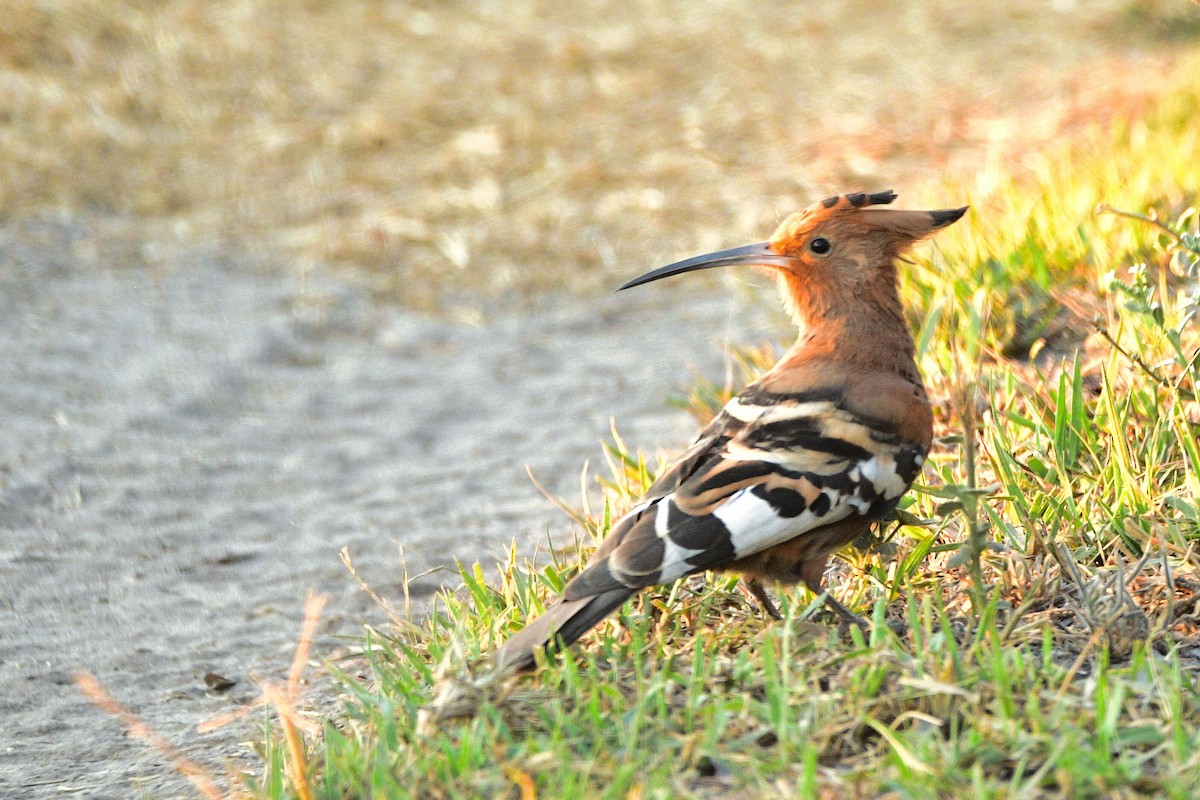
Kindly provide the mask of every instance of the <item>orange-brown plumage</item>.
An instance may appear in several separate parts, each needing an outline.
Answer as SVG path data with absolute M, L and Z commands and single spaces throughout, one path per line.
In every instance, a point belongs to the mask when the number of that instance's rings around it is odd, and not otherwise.
M 940 227 L 927 212 L 855 208 L 843 196 L 830 208 L 821 203 L 785 218 L 768 242 L 772 251 L 792 257 L 791 265 L 775 266 L 782 299 L 800 328 L 799 341 L 784 357 L 776 371 L 785 377 L 792 368 L 808 362 L 828 360 L 859 365 L 867 369 L 901 373 L 919 380 L 913 362 L 913 343 L 896 290 L 896 260 L 914 243 Z M 828 254 L 816 255 L 805 246 L 817 236 L 838 244 Z
M 607 539 L 547 613 L 509 640 L 495 655 L 499 664 L 520 669 L 533 665 L 535 651 L 555 643 L 568 644 L 642 588 L 704 570 L 735 570 L 747 576 L 749 589 L 776 615 L 759 581 L 803 582 L 818 593 L 827 557 L 890 512 L 917 475 L 932 442 L 932 416 L 914 359 L 914 346 L 896 289 L 896 261 L 913 243 L 960 218 L 966 210 L 900 211 L 876 208 L 896 198 L 889 192 L 832 197 L 786 218 L 769 241 L 683 261 L 647 273 L 622 288 L 697 269 L 740 264 L 760 265 L 776 270 L 782 297 L 800 329 L 796 342 L 772 369 L 733 398 L 699 435 L 693 445 L 662 474 L 641 501 L 615 523 Z M 828 595 L 827 604 L 846 619 L 858 619 Z

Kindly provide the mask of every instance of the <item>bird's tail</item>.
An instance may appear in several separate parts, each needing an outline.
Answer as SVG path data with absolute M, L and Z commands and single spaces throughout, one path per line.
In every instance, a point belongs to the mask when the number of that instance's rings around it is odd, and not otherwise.
M 579 599 L 568 600 L 560 599 L 548 608 L 544 614 L 530 623 L 501 646 L 494 655 L 495 663 L 503 670 L 523 671 L 530 669 L 535 665 L 536 651 L 562 648 L 570 645 L 621 605 L 633 594 L 634 590 L 622 587 Z

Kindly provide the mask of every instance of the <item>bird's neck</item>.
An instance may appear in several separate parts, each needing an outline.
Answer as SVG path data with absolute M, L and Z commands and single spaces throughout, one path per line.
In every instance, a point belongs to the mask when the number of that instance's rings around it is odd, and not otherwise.
M 920 376 L 915 364 L 915 346 L 893 281 L 885 285 L 881 282 L 855 287 L 810 278 L 802 280 L 787 272 L 781 272 L 778 279 L 781 296 L 799 327 L 798 339 L 776 365 L 776 370 L 796 368 L 812 362 L 841 363 L 875 371 L 892 372 L 920 384 Z

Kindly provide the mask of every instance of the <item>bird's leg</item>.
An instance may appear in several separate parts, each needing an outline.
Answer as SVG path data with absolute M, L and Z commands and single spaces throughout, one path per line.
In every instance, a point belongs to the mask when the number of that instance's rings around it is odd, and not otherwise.
M 784 618 L 758 578 L 743 576 L 739 584 L 739 589 L 748 597 L 754 599 L 768 616 L 777 621 Z
M 827 559 L 823 557 L 806 560 L 799 565 L 799 575 L 804 584 L 816 595 L 823 599 L 824 605 L 831 611 L 847 626 L 851 624 L 858 626 L 864 633 L 869 632 L 870 628 L 869 623 L 863 618 L 853 613 L 830 594 L 828 590 L 823 590 L 821 586 L 825 570 Z
M 852 624 L 858 626 L 864 633 L 868 633 L 870 629 L 870 625 L 866 619 L 860 616 L 855 614 L 832 596 L 827 589 L 819 594 L 823 598 L 825 606 L 842 620 L 843 625 L 847 626 Z
M 823 590 L 821 586 L 825 563 L 823 559 L 818 562 L 805 562 L 800 568 L 801 577 L 806 586 L 823 600 L 824 605 L 842 621 L 839 629 L 842 634 L 847 633 L 850 624 L 859 627 L 865 634 L 870 632 L 871 624 L 868 620 L 854 613 L 833 597 L 827 589 Z M 886 622 L 887 628 L 898 636 L 904 636 L 908 626 L 898 619 Z

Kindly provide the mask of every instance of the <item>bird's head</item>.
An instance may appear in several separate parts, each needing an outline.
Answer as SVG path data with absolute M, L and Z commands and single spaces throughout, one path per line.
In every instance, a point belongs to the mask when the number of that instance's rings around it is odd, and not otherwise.
M 618 291 L 681 273 L 723 266 L 754 265 L 772 268 L 790 276 L 792 291 L 804 292 L 806 287 L 835 286 L 848 292 L 882 282 L 894 287 L 894 261 L 916 242 L 959 219 L 968 208 L 927 211 L 899 210 L 876 208 L 896 200 L 895 192 L 885 191 L 871 194 L 857 193 L 828 198 L 786 218 L 768 241 L 699 256 L 658 268 L 622 285 Z

